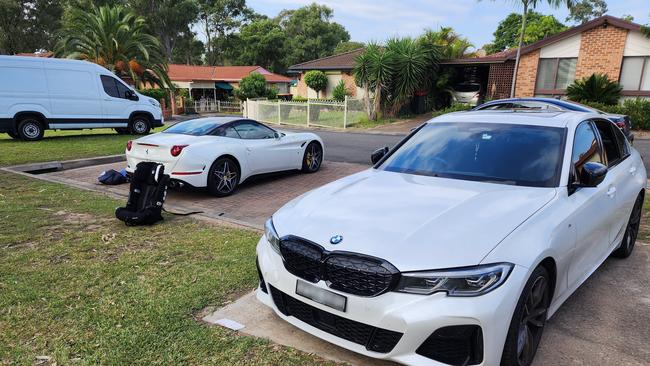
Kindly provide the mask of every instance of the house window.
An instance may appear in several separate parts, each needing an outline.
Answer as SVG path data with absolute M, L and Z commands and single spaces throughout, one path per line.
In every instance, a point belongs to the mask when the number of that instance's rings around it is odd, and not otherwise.
M 620 83 L 624 91 L 650 91 L 650 57 L 624 57 L 620 77 Z
M 536 80 L 536 92 L 544 92 L 554 94 L 552 93 L 563 92 L 574 81 L 577 61 L 577 58 L 544 58 L 539 59 L 537 79 Z

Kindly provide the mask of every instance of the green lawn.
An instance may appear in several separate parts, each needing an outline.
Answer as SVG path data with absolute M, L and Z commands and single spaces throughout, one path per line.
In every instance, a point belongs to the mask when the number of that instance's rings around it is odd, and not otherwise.
M 138 138 L 138 136 L 126 135 L 118 135 L 113 129 L 96 129 L 92 130 L 66 131 L 46 131 L 43 140 L 32 142 L 26 142 L 10 138 L 7 134 L 0 133 L 0 166 L 12 165 L 36 162 L 58 161 L 89 157 L 112 155 L 123 153 L 127 140 Z M 159 127 L 154 132 L 162 131 L 165 127 Z
M 122 203 L 98 194 L 0 172 L 0 364 L 32 365 L 40 355 L 50 357 L 50 364 L 68 365 L 113 364 L 147 365 L 160 364 L 221 364 L 299 365 L 325 362 L 309 355 L 259 339 L 242 336 L 218 327 L 208 327 L 197 320 L 198 312 L 208 306 L 219 306 L 255 288 L 257 283 L 254 246 L 260 234 L 254 232 L 204 224 L 189 218 L 169 217 L 161 224 L 150 227 L 127 227 L 113 217 L 114 208 Z M 128 137 L 93 134 L 78 140 L 102 143 L 105 148 L 113 148 L 114 141 Z M 80 155 L 63 155 L 65 143 L 55 148 L 47 141 L 60 141 L 56 138 L 38 143 L 49 146 L 43 156 L 51 158 L 75 157 Z M 87 148 L 84 152 L 91 156 L 110 152 Z

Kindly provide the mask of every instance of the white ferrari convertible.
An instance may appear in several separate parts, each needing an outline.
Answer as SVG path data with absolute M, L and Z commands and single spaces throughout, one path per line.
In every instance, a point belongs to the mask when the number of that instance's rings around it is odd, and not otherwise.
M 320 137 L 310 132 L 296 133 L 277 131 L 256 121 L 239 117 L 207 117 L 181 122 L 161 132 L 132 141 L 128 141 L 126 146 L 127 172 L 132 173 L 139 162 L 146 161 L 158 162 L 164 164 L 165 172 L 170 175 L 173 187 L 187 185 L 195 187 L 206 187 L 211 194 L 220 197 L 231 195 L 240 183 L 255 175 L 290 170 L 301 170 L 306 173 L 318 172 L 324 157 L 324 144 Z

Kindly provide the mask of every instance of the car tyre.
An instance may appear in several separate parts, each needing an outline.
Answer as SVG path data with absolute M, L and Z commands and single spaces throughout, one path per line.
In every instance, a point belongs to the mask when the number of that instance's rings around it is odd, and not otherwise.
M 145 116 L 139 115 L 134 117 L 131 121 L 130 126 L 130 132 L 134 135 L 146 135 L 150 133 L 151 127 L 151 121 Z
M 12 138 L 15 139 L 20 139 L 20 137 L 17 133 L 10 131 L 6 133 Z
M 208 179 L 207 188 L 210 194 L 219 197 L 225 197 L 234 193 L 239 185 L 240 175 L 240 170 L 236 162 L 232 159 L 228 157 L 220 157 L 212 165 L 208 173 Z
M 307 146 L 304 153 L 302 161 L 302 172 L 307 173 L 313 173 L 319 170 L 321 166 L 323 157 L 323 150 L 321 145 L 315 141 L 311 141 Z
M 533 360 L 542 336 L 543 331 L 551 298 L 551 281 L 549 273 L 543 266 L 539 266 L 534 270 L 523 289 L 514 312 L 508 331 L 502 355 L 501 362 L 501 366 L 527 366 L 531 364 Z
M 42 139 L 44 135 L 44 129 L 43 125 L 40 120 L 32 116 L 28 116 L 21 119 L 18 124 L 18 134 L 21 139 L 25 141 L 36 141 Z
M 620 245 L 612 254 L 613 257 L 624 259 L 630 256 L 634 248 L 635 242 L 637 238 L 640 226 L 640 222 L 642 215 L 642 210 L 644 198 L 643 194 L 639 194 L 633 208 L 629 218 L 623 238 Z

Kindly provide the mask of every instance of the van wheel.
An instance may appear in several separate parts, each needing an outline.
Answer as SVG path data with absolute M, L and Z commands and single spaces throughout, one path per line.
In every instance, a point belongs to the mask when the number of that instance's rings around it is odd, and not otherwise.
M 137 135 L 145 135 L 149 133 L 151 129 L 151 123 L 147 117 L 143 116 L 137 116 L 132 119 L 131 124 L 131 133 Z
M 18 125 L 18 134 L 21 139 L 25 141 L 36 141 L 42 139 L 44 135 L 44 129 L 42 124 L 37 118 L 31 117 L 25 117 L 21 119 Z
M 17 133 L 13 132 L 9 131 L 11 132 L 7 132 L 7 133 L 11 138 L 15 139 L 19 139 L 20 137 Z

